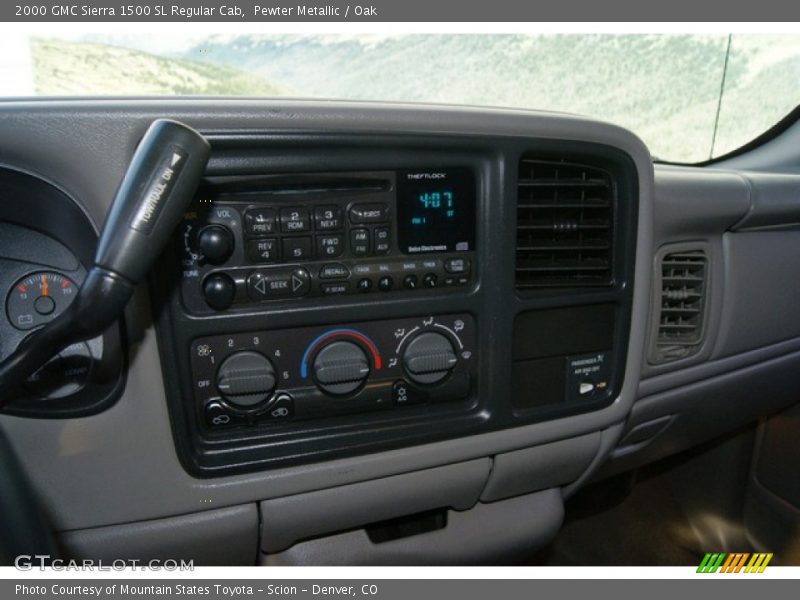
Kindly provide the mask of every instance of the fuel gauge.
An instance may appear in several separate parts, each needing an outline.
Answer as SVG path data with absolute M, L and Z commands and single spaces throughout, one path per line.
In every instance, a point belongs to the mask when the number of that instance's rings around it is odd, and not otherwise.
M 77 295 L 78 288 L 72 280 L 60 273 L 49 271 L 42 271 L 30 274 L 16 282 L 8 294 L 6 305 L 7 314 L 12 325 L 21 330 L 29 330 L 49 322 L 64 311 Z

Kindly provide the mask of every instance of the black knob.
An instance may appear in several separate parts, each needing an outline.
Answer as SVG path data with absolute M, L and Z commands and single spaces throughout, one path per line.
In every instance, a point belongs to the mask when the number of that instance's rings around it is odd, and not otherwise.
M 369 375 L 370 367 L 368 358 L 364 351 L 355 343 L 344 341 L 336 341 L 322 348 L 316 357 L 313 364 L 314 372 L 318 387 L 328 393 L 338 395 L 348 394 L 359 388 Z
M 227 275 L 223 273 L 216 273 L 208 276 L 203 283 L 203 293 L 206 303 L 212 308 L 216 310 L 225 310 L 231 305 L 234 299 L 236 290 L 234 281 Z
M 271 362 L 261 354 L 251 351 L 241 351 L 233 354 L 224 360 L 217 371 L 216 384 L 221 395 L 230 403 L 241 408 L 251 408 L 267 399 L 275 388 L 276 376 L 274 368 Z
M 433 332 L 427 332 L 419 335 L 410 341 L 403 354 L 403 365 L 408 376 L 413 381 L 420 384 L 435 384 L 445 378 L 457 363 L 457 358 L 452 344 L 448 338 L 442 334 Z
M 215 265 L 222 264 L 228 260 L 232 254 L 234 249 L 234 237 L 231 231 L 227 227 L 220 225 L 208 225 L 201 230 L 198 235 L 197 242 L 198 247 L 204 258 L 207 263 Z
M 423 279 L 423 285 L 428 288 L 435 288 L 438 282 L 438 278 L 436 274 L 432 273 L 427 273 Z

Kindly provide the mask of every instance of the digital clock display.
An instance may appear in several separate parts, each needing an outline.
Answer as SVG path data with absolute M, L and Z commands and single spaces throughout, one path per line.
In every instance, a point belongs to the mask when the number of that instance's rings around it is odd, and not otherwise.
M 408 254 L 435 252 L 474 251 L 475 237 L 475 185 L 473 173 L 467 169 L 459 168 L 427 171 L 406 171 L 398 173 L 397 187 L 398 195 L 398 235 L 401 250 Z

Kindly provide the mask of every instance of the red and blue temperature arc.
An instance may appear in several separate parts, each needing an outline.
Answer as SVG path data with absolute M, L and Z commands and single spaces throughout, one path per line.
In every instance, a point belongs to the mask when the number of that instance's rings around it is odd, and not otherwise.
M 322 334 L 310 342 L 305 351 L 302 358 L 300 368 L 300 374 L 303 379 L 307 378 L 308 372 L 308 360 L 315 348 L 332 337 L 336 337 L 351 338 L 361 342 L 369 351 L 372 357 L 373 363 L 376 370 L 382 369 L 382 363 L 380 355 L 376 345 L 371 339 L 361 332 L 351 329 L 342 328 L 328 331 Z

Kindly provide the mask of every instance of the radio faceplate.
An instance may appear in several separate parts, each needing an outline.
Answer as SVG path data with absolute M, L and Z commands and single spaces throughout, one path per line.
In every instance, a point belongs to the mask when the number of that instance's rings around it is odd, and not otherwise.
M 476 186 L 473 171 L 463 168 L 430 170 L 366 172 L 210 179 L 185 216 L 177 242 L 182 265 L 181 288 L 184 305 L 191 313 L 206 314 L 278 300 L 374 293 L 420 293 L 426 290 L 448 291 L 466 287 L 474 283 L 475 257 Z

